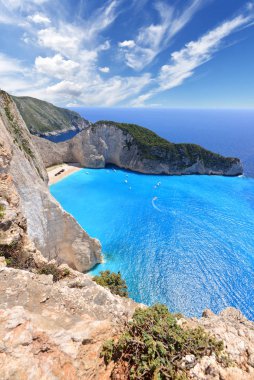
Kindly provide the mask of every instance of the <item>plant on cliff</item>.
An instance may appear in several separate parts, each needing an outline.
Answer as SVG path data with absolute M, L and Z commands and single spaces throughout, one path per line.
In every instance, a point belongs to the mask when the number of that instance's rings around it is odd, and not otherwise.
M 0 219 L 3 219 L 4 215 L 5 208 L 4 205 L 0 204 Z
M 98 284 L 104 287 L 105 287 L 109 288 L 112 293 L 118 295 L 122 297 L 128 297 L 127 285 L 126 284 L 125 280 L 122 279 L 120 272 L 117 273 L 111 272 L 108 270 L 106 271 L 102 271 L 101 270 L 100 275 L 94 277 L 93 280 Z
M 13 115 L 10 106 L 11 108 L 11 99 L 6 93 L 4 97 L 5 101 L 5 106 L 4 108 L 6 116 L 9 121 L 9 124 L 11 128 L 11 134 L 12 132 L 14 138 L 13 140 L 19 147 L 22 150 L 29 156 L 34 159 L 34 155 L 32 150 L 30 146 L 30 144 L 24 135 Z
M 11 267 L 16 269 L 29 270 L 35 267 L 35 263 L 33 258 L 32 255 L 27 255 L 27 253 L 23 251 L 22 242 L 23 241 L 13 241 L 9 244 L 1 243 L 1 240 L 0 243 L 0 256 L 6 257 L 5 258 L 8 267 Z
M 145 309 L 137 309 L 134 314 L 132 321 L 128 323 L 126 330 L 120 337 L 118 341 L 109 340 L 104 344 L 101 355 L 107 365 L 113 360 L 114 364 L 112 375 L 113 378 L 129 379 L 160 380 L 168 379 L 175 380 L 182 380 L 188 378 L 188 370 L 196 364 L 197 360 L 204 356 L 208 356 L 215 354 L 219 360 L 222 355 L 223 347 L 223 342 L 218 341 L 213 337 L 209 335 L 201 328 L 192 329 L 188 328 L 183 328 L 178 325 L 176 317 L 169 312 L 166 306 L 158 304 Z M 191 355 L 191 362 L 185 359 L 187 355 Z
M 52 263 L 48 263 L 41 267 L 38 271 L 39 274 L 52 275 L 53 277 L 53 281 L 55 282 L 60 280 L 64 278 L 70 274 L 70 272 L 66 267 L 64 270 L 60 270 L 57 266 Z

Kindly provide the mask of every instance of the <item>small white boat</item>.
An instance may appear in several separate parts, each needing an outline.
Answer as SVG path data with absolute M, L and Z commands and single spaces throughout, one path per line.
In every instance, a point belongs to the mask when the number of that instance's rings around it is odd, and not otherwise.
M 123 182 L 128 183 L 128 181 L 126 180 Z

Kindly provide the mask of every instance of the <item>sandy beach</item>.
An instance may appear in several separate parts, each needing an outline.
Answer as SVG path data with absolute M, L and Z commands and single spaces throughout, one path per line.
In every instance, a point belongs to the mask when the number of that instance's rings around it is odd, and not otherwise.
M 82 167 L 77 163 L 72 163 L 68 164 L 62 163 L 64 164 L 61 164 L 50 167 L 47 168 L 47 171 L 49 179 L 49 185 L 51 185 L 58 182 L 59 181 L 71 174 L 82 169 Z

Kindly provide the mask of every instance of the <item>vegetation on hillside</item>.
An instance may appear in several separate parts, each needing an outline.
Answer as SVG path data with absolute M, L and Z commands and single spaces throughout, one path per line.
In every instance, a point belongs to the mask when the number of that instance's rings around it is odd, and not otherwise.
M 182 380 L 187 379 L 188 371 L 196 364 L 197 360 L 204 356 L 216 355 L 217 359 L 226 365 L 226 357 L 223 353 L 223 342 L 217 340 L 213 337 L 209 335 L 201 328 L 192 329 L 188 328 L 183 328 L 178 325 L 176 317 L 169 312 L 166 306 L 158 304 L 145 309 L 137 309 L 134 314 L 132 321 L 128 323 L 126 330 L 120 337 L 118 341 L 108 340 L 104 345 L 101 354 L 106 364 L 109 364 L 112 360 L 114 363 L 112 374 L 112 378 L 147 380 Z
M 66 267 L 64 270 L 60 270 L 55 264 L 51 263 L 47 263 L 38 270 L 38 271 L 39 274 L 50 275 L 50 273 L 53 277 L 53 281 L 55 282 L 60 280 L 66 277 L 70 274 L 70 272 Z
M 108 270 L 104 271 L 99 272 L 101 274 L 94 277 L 93 278 L 94 281 L 101 286 L 109 288 L 112 293 L 118 295 L 122 297 L 128 297 L 127 285 L 126 284 L 125 280 L 122 279 L 120 272 L 117 273 L 111 272 Z
M 207 150 L 196 144 L 182 143 L 175 144 L 170 142 L 148 129 L 134 124 L 121 123 L 110 121 L 99 121 L 94 124 L 94 128 L 101 125 L 105 124 L 109 126 L 114 126 L 122 130 L 133 137 L 135 144 L 138 146 L 143 158 L 158 160 L 162 159 L 170 159 L 171 162 L 177 162 L 179 168 L 186 166 L 184 159 L 188 158 L 191 164 L 196 162 L 197 158 L 203 161 L 205 165 L 210 164 L 211 166 L 222 165 L 229 168 L 236 159 L 234 158 L 227 158 Z M 128 140 L 126 143 L 126 148 L 130 150 L 131 144 Z M 188 162 L 187 167 L 190 166 Z
M 5 208 L 3 204 L 0 204 L 0 218 L 1 220 L 4 216 L 4 214 Z
M 54 106 L 54 105 L 44 101 L 30 97 L 17 97 L 13 96 L 13 100 L 14 100 L 27 126 L 31 133 L 36 134 L 41 134 L 49 132 L 59 131 L 69 129 L 73 126 L 77 128 L 81 127 L 85 121 L 79 114 L 73 111 L 66 109 Z

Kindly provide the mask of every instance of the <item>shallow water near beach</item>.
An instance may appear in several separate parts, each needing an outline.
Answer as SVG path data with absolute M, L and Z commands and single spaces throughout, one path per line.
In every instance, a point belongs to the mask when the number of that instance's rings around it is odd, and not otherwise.
M 242 177 L 230 178 L 215 176 L 165 176 L 143 175 L 112 168 L 98 169 L 82 169 L 51 186 L 51 192 L 66 210 L 71 213 L 88 233 L 101 241 L 104 255 L 104 263 L 95 267 L 90 273 L 96 274 L 103 270 L 120 271 L 128 286 L 130 296 L 136 300 L 150 305 L 157 302 L 165 303 L 172 312 L 180 312 L 189 316 L 200 316 L 203 310 L 208 307 L 216 313 L 228 306 L 238 307 L 249 319 L 254 319 L 254 179 Z

